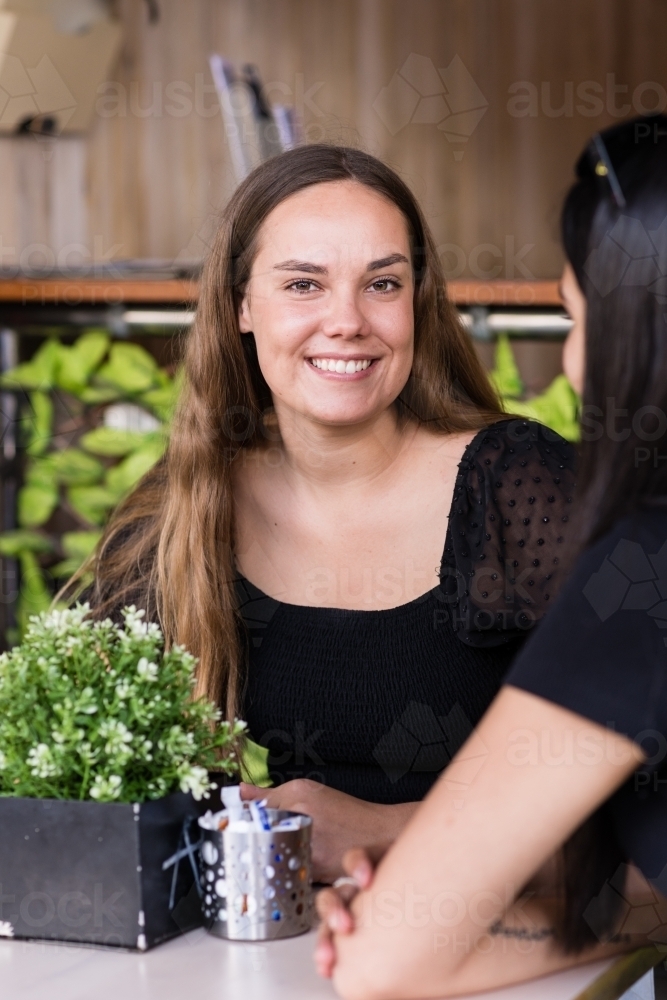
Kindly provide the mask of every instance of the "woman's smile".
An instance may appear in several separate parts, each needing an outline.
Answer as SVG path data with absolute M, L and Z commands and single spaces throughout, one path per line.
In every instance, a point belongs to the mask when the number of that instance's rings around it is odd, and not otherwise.
M 354 356 L 327 355 L 307 358 L 308 366 L 322 376 L 329 378 L 348 380 L 358 380 L 369 376 L 371 367 L 376 364 L 379 359 L 366 357 Z

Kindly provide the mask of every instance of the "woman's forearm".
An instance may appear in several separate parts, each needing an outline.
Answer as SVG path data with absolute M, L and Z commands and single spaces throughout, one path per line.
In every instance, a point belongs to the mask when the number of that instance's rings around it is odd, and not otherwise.
M 490 926 L 487 939 L 481 939 L 456 977 L 450 981 L 444 996 L 482 991 L 548 974 L 577 965 L 600 960 L 650 944 L 645 935 L 624 929 L 607 940 L 598 942 L 576 954 L 566 953 L 558 943 L 557 930 L 564 903 L 559 891 L 557 871 L 561 858 L 556 853 L 527 888 L 526 893 L 512 905 L 503 917 Z M 631 863 L 626 869 L 623 897 L 631 909 L 652 906 L 656 903 L 656 891 Z
M 369 829 L 368 840 L 366 844 L 362 845 L 355 844 L 354 846 L 368 846 L 385 845 L 390 846 L 401 834 L 421 804 L 417 801 L 389 805 L 379 804 L 373 804 L 377 822 L 373 828 Z
M 460 993 L 465 975 L 475 975 L 477 957 L 490 941 L 499 955 L 505 942 L 509 964 L 497 976 L 523 978 L 563 967 L 566 960 L 549 937 L 535 943 L 534 957 L 520 966 L 516 947 L 508 950 L 506 937 L 489 933 L 513 906 L 526 884 L 585 817 L 622 784 L 642 760 L 641 751 L 629 741 L 538 698 L 510 688 L 500 694 L 478 728 L 476 738 L 487 750 L 486 758 L 468 786 L 451 778 L 458 775 L 455 758 L 452 771 L 448 768 L 381 863 L 371 889 L 357 897 L 352 906 L 358 929 L 347 938 L 336 937 L 337 962 L 334 983 L 345 998 L 438 997 L 455 982 Z M 514 733 L 528 731 L 548 735 L 552 745 L 560 745 L 568 733 L 605 741 L 605 751 L 593 765 L 589 755 L 566 765 L 553 766 L 550 759 L 521 765 L 510 752 Z M 500 982 L 489 973 L 492 985 Z
M 441 994 L 445 998 L 494 989 L 551 974 L 575 966 L 608 958 L 646 944 L 646 940 L 641 936 L 617 935 L 612 940 L 598 943 L 575 954 L 565 952 L 557 940 L 556 931 L 561 906 L 559 901 L 518 901 L 507 913 L 489 928 L 487 934 L 479 938 L 457 971 L 448 977 Z
M 345 853 L 353 847 L 363 847 L 378 857 L 388 850 L 399 837 L 420 805 L 420 802 L 389 804 L 367 803 L 348 796 L 348 801 L 343 803 L 337 819 L 325 829 L 316 821 L 314 854 L 322 857 L 321 870 L 329 872 L 328 882 L 344 874 L 342 859 Z
M 482 934 L 466 932 L 455 925 L 431 928 L 428 960 L 420 966 L 414 966 L 408 978 L 400 975 L 390 984 L 385 976 L 377 977 L 372 966 L 379 954 L 368 947 L 368 939 L 346 955 L 347 942 L 354 944 L 354 938 L 338 938 L 339 964 L 334 978 L 338 992 L 350 1000 L 418 1000 L 463 996 L 500 988 L 545 976 L 584 964 L 610 958 L 650 943 L 641 935 L 619 934 L 607 941 L 600 942 L 575 954 L 566 952 L 558 941 L 556 930 L 560 906 L 559 901 L 519 900 Z M 408 940 L 403 949 L 398 948 L 399 961 L 411 948 Z M 450 959 L 452 952 L 462 957 L 453 965 Z

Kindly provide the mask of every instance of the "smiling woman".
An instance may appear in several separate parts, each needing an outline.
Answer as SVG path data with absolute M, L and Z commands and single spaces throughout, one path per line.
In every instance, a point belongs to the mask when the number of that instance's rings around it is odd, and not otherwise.
M 279 203 L 262 225 L 262 238 L 240 309 L 240 331 L 254 334 L 260 368 L 278 406 L 278 421 L 289 419 L 286 411 L 298 411 L 299 418 L 346 425 L 375 418 L 392 404 L 409 379 L 414 347 L 413 281 L 409 235 L 404 214 L 382 194 L 355 180 L 342 180 L 306 187 Z M 367 260 L 377 248 L 383 256 Z
M 237 190 L 226 210 L 204 269 L 198 312 L 186 351 L 184 388 L 167 456 L 117 512 L 100 546 L 92 601 L 101 616 L 132 600 L 158 618 L 169 641 L 183 644 L 199 657 L 198 687 L 247 720 L 253 740 L 268 754 L 270 804 L 313 814 L 315 874 L 325 881 L 338 876 L 345 847 L 393 839 L 489 705 L 527 631 L 543 615 L 560 582 L 560 555 L 572 498 L 572 453 L 567 443 L 538 425 L 505 417 L 447 296 L 435 245 L 413 195 L 393 171 L 360 150 L 313 145 L 292 150 L 260 166 Z M 245 796 L 267 794 L 245 785 Z

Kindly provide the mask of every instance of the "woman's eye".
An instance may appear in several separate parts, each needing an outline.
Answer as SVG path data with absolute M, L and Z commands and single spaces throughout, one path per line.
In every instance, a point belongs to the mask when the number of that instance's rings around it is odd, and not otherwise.
M 394 279 L 388 278 L 381 278 L 374 281 L 370 287 L 376 291 L 382 293 L 388 292 L 400 287 L 399 282 Z
M 300 293 L 310 292 L 312 288 L 317 287 L 314 282 L 306 279 L 299 279 L 288 286 L 289 290 L 294 290 Z

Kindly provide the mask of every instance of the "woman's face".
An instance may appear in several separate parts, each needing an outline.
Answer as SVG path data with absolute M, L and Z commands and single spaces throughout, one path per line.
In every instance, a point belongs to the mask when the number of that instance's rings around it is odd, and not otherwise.
M 580 288 L 574 272 L 570 264 L 566 263 L 563 272 L 560 285 L 560 290 L 564 305 L 573 323 L 572 327 L 564 343 L 562 359 L 563 369 L 569 381 L 578 394 L 582 396 L 584 381 L 586 309 L 586 300 Z
M 261 372 L 270 387 L 278 415 L 286 408 L 319 423 L 340 426 L 366 422 L 388 408 L 406 384 L 412 366 L 414 333 L 413 296 L 414 286 L 406 221 L 396 205 L 359 182 L 344 180 L 313 185 L 285 199 L 266 217 L 259 234 L 259 246 L 239 313 L 241 332 L 254 332 Z

